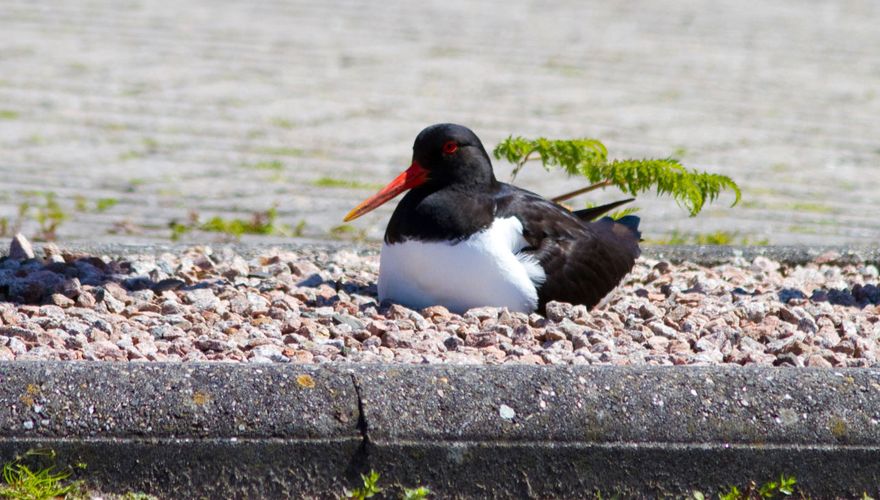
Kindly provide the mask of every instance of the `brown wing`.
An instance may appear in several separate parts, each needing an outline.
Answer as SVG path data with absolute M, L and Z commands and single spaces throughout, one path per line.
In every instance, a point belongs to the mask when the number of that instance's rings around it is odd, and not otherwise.
M 584 222 L 564 208 L 537 195 L 505 184 L 496 198 L 496 217 L 516 216 L 522 223 L 524 230 L 523 236 L 529 245 L 521 251 L 531 254 L 539 261 L 545 272 L 546 280 L 539 288 L 539 310 L 543 311 L 547 302 L 555 300 L 593 307 L 608 293 L 612 290 L 631 269 L 640 252 L 638 245 L 639 235 L 637 228 L 638 218 L 630 216 L 622 224 L 607 218 L 594 222 Z

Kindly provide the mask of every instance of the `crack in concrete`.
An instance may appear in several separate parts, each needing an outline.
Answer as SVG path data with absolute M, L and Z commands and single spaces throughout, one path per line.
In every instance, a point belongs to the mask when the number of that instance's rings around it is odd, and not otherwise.
M 371 442 L 369 434 L 369 427 L 367 421 L 366 413 L 364 407 L 364 400 L 361 392 L 361 388 L 356 374 L 350 374 L 357 399 L 358 411 L 358 416 L 357 427 L 362 437 L 361 445 L 358 451 L 358 456 L 356 461 L 361 463 L 362 466 L 369 470 L 370 462 L 370 452 Z

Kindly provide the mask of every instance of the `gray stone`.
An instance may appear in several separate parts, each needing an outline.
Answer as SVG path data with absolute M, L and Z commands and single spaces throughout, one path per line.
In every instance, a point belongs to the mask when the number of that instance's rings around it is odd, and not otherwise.
M 10 351 L 16 355 L 21 355 L 27 353 L 27 347 L 25 343 L 21 339 L 17 337 L 10 337 L 7 343 L 7 347 L 11 350 Z
M 211 289 L 207 288 L 197 288 L 195 289 L 184 292 L 184 297 L 187 303 L 191 304 L 198 310 L 208 310 L 217 311 L 221 305 L 220 299 L 215 295 Z
M 555 322 L 561 322 L 563 319 L 568 318 L 572 315 L 573 307 L 571 304 L 562 302 L 552 301 L 546 305 L 546 318 Z
M 35 258 L 35 254 L 31 244 L 23 234 L 17 232 L 12 239 L 10 245 L 8 255 L 10 259 L 21 260 L 31 259 Z

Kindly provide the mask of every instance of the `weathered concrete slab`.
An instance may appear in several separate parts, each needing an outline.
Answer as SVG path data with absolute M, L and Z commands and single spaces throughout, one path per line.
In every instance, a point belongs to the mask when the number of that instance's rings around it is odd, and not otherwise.
M 805 493 L 819 497 L 875 493 L 880 477 L 880 369 L 721 368 L 332 365 L 327 366 L 184 364 L 155 365 L 63 362 L 0 362 L 0 460 L 35 447 L 55 449 L 62 463 L 87 462 L 85 477 L 97 487 L 144 490 L 170 498 L 199 495 L 241 498 L 260 496 L 334 496 L 357 483 L 357 474 L 372 469 L 381 472 L 384 485 L 429 485 L 440 497 L 568 498 L 595 491 L 636 495 L 681 494 L 697 488 L 712 495 L 711 488 L 794 474 Z M 47 419 L 24 427 L 22 418 Z
M 363 467 L 359 462 L 363 441 L 359 426 L 358 400 L 350 375 L 333 369 L 306 366 L 205 364 L 0 362 L 0 456 L 5 461 L 28 450 L 49 448 L 58 452 L 58 464 L 86 463 L 87 469 L 79 472 L 92 483 L 106 490 L 150 491 L 168 498 L 222 498 L 284 497 L 324 494 L 350 482 Z
M 563 366 L 549 367 L 507 365 L 463 367 L 431 365 L 427 366 L 391 366 L 378 370 L 369 366 L 363 374 L 356 373 L 371 441 L 376 443 L 401 440 L 480 441 L 490 436 L 503 441 L 547 441 L 577 443 L 655 443 L 769 445 L 880 445 L 880 370 L 776 369 L 741 367 Z M 395 387 L 394 398 L 388 398 L 387 387 Z
M 357 427 L 358 403 L 349 375 L 301 364 L 294 369 L 273 364 L 247 367 L 224 364 L 133 363 L 50 363 L 21 361 L 3 364 L 0 381 L 0 436 L 56 438 L 204 438 L 271 438 L 282 436 L 286 439 L 345 439 L 361 436 Z

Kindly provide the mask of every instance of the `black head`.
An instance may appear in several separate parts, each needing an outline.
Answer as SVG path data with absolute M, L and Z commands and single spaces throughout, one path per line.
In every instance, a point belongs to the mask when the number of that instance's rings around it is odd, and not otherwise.
M 491 185 L 496 182 L 489 157 L 479 138 L 468 128 L 460 125 L 445 123 L 430 126 L 421 131 L 416 138 L 413 147 L 413 162 L 428 171 L 426 186 L 439 186 L 454 185 L 463 187 Z
M 413 161 L 409 168 L 403 172 L 377 193 L 363 202 L 348 213 L 343 220 L 350 221 L 372 210 L 405 191 L 412 189 L 414 193 L 423 198 L 429 194 L 447 188 L 458 190 L 486 189 L 497 184 L 493 172 L 489 157 L 480 141 L 472 131 L 465 127 L 453 124 L 438 124 L 426 128 L 417 136 L 413 148 Z

